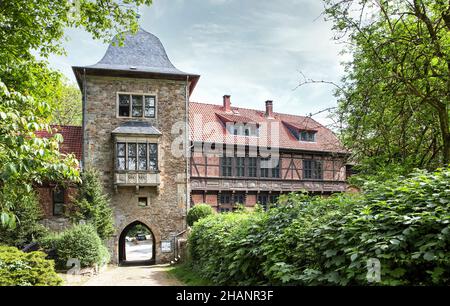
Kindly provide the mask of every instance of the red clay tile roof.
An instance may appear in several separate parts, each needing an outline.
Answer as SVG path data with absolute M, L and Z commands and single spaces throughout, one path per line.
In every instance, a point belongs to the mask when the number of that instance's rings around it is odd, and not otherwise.
M 239 114 L 220 113 L 216 113 L 216 115 L 220 117 L 220 118 L 224 123 L 228 122 L 241 123 L 256 123 L 251 119 L 246 117 Z
M 224 111 L 222 105 L 209 104 L 193 102 L 190 102 L 189 112 L 190 118 L 190 139 L 195 142 L 228 143 L 235 144 L 270 147 L 308 151 L 347 153 L 333 132 L 313 119 L 308 117 L 278 113 L 273 113 L 273 118 L 267 118 L 264 111 L 243 108 L 231 107 L 232 113 Z M 79 161 L 82 157 L 82 127 L 78 126 L 51 126 L 55 131 L 63 136 L 64 140 L 59 151 L 66 154 L 73 153 Z M 225 122 L 250 123 L 259 123 L 259 137 L 251 136 L 238 136 L 230 134 L 225 127 Z M 289 127 L 300 130 L 317 131 L 316 142 L 310 142 L 300 141 L 289 131 Z M 49 137 L 48 133 L 44 131 L 35 133 L 41 137 Z
M 190 137 L 193 142 L 231 143 L 243 145 L 255 145 L 307 151 L 333 152 L 340 153 L 348 153 L 333 132 L 313 119 L 308 117 L 278 113 L 273 113 L 273 118 L 267 118 L 264 111 L 235 107 L 231 107 L 232 113 L 226 113 L 221 105 L 210 104 L 194 102 L 190 102 Z M 246 122 L 258 123 L 260 127 L 259 132 L 259 137 L 251 136 L 238 136 L 232 135 L 226 130 L 224 122 L 220 118 L 230 118 L 233 117 L 233 122 Z M 299 141 L 291 132 L 288 127 L 289 125 L 300 130 L 317 131 L 316 142 L 311 142 Z
M 58 133 L 63 136 L 63 142 L 60 146 L 60 152 L 66 154 L 74 154 L 77 159 L 81 162 L 82 154 L 82 138 L 83 140 L 82 127 L 80 126 L 51 126 L 55 134 Z M 48 138 L 52 135 L 45 131 L 39 131 L 35 133 L 39 137 L 43 137 Z

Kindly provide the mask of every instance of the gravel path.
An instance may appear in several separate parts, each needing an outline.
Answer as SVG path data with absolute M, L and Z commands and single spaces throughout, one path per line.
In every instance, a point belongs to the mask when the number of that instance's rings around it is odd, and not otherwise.
M 167 273 L 168 265 L 155 265 L 151 266 L 124 266 L 122 267 L 110 266 L 104 271 L 98 275 L 92 277 L 82 284 L 82 286 L 177 286 L 182 285 L 180 282 Z M 71 285 L 70 283 L 65 285 Z

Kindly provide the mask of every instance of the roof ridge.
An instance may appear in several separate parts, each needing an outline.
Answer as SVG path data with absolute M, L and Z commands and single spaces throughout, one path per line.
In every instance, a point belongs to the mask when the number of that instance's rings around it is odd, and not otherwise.
M 284 113 L 277 112 L 273 112 L 274 115 L 290 116 L 297 117 L 304 119 L 304 118 L 308 118 L 319 124 L 318 122 L 311 117 L 307 116 L 299 115 Z M 244 110 L 256 111 L 264 113 L 266 111 L 256 109 L 241 107 L 231 106 L 231 108 L 243 109 Z M 189 103 L 201 104 L 208 105 L 217 106 L 221 106 L 220 104 L 206 103 L 205 102 L 189 101 Z M 284 120 L 279 119 L 282 121 Z

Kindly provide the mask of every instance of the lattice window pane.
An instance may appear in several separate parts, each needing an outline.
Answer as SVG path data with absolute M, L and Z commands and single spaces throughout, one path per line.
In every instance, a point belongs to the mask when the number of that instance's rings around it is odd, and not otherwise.
M 141 143 L 139 144 L 138 145 L 139 164 L 139 170 L 147 170 L 147 144 L 143 144 Z
M 155 97 L 153 96 L 145 96 L 145 117 L 150 118 L 154 118 L 155 116 L 155 106 L 156 108 Z
M 143 115 L 143 96 L 132 95 L 132 116 L 135 117 L 142 117 Z
M 119 95 L 119 116 L 128 117 L 130 116 L 130 95 L 121 95 L 123 94 Z
M 158 159 L 157 144 L 149 144 L 149 169 L 155 171 L 159 170 L 158 169 Z

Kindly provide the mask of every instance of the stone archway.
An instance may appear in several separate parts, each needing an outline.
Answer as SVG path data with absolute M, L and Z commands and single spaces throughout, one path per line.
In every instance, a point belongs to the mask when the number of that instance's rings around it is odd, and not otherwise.
M 125 227 L 120 234 L 118 244 L 119 250 L 118 255 L 118 259 L 119 265 L 150 265 L 155 264 L 156 260 L 156 241 L 155 236 L 151 228 L 144 223 L 139 221 L 134 221 Z M 144 243 L 149 243 L 151 239 L 151 246 L 147 246 L 145 250 L 139 247 L 141 241 L 138 240 L 138 237 L 129 237 L 127 234 L 137 226 L 140 226 L 144 228 L 149 232 L 150 239 L 144 239 Z M 139 248 L 133 252 L 138 252 L 139 257 L 146 257 L 135 259 L 127 258 L 127 252 L 130 258 L 130 248 Z M 132 238 L 132 241 L 128 241 L 127 239 Z M 141 247 L 143 244 L 141 242 Z M 131 245 L 135 244 L 135 246 Z

